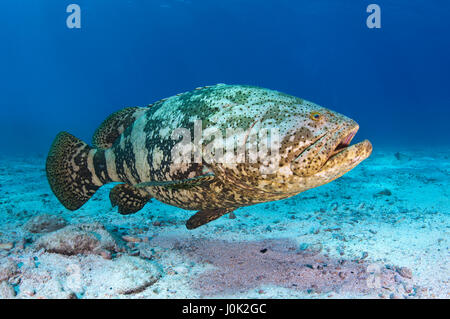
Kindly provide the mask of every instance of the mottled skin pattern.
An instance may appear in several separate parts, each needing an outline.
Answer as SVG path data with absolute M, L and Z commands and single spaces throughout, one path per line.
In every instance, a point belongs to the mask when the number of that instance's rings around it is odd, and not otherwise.
M 95 132 L 93 138 L 93 146 L 102 149 L 107 149 L 111 147 L 115 141 L 123 132 L 125 128 L 133 124 L 136 119 L 142 115 L 146 110 L 145 108 L 135 107 L 129 107 L 118 111 L 109 116 Z
M 111 193 L 111 202 L 119 207 L 119 212 L 126 214 L 138 211 L 149 198 L 153 197 L 165 203 L 185 209 L 200 211 L 187 222 L 187 228 L 195 228 L 239 207 L 290 197 L 304 191 L 327 183 L 343 175 L 369 156 L 373 148 L 367 140 L 351 146 L 349 144 L 359 126 L 352 120 L 342 115 L 305 100 L 275 91 L 256 87 L 220 84 L 215 86 L 201 88 L 159 101 L 144 108 L 127 108 L 110 116 L 94 134 L 94 149 L 66 132 L 60 133 L 54 141 L 47 160 L 47 175 L 52 190 L 65 207 L 74 210 L 82 206 L 100 186 L 112 181 L 125 183 L 114 188 Z M 179 133 L 181 128 L 190 133 L 193 143 L 206 149 L 218 141 L 205 133 L 221 132 L 227 143 L 235 143 L 235 149 L 245 149 L 240 162 L 229 158 L 229 154 L 211 159 L 201 157 L 197 147 L 190 163 L 176 162 L 172 156 L 173 149 L 186 151 L 186 148 L 176 149 L 183 138 Z M 261 140 L 256 136 L 264 130 L 277 130 L 280 143 L 277 148 L 278 152 L 254 161 L 251 152 Z M 155 182 L 182 181 L 177 184 L 159 186 L 151 185 Z M 203 131 L 204 139 L 200 139 L 197 133 Z M 277 140 L 271 135 L 271 140 Z
M 218 127 L 225 137 L 226 128 L 243 129 L 243 135 L 237 140 L 245 140 L 245 136 L 250 130 L 277 127 L 283 140 L 280 150 L 280 165 L 275 174 L 261 175 L 259 168 L 260 164 L 235 164 L 211 163 L 206 170 L 214 172 L 216 179 L 185 189 L 176 189 L 165 187 L 147 187 L 146 191 L 153 197 L 165 203 L 186 209 L 196 210 L 220 208 L 234 208 L 286 198 L 306 190 L 326 183 L 342 175 L 368 157 L 371 151 L 371 145 L 366 141 L 347 149 L 327 162 L 333 151 L 344 138 L 358 129 L 357 124 L 344 116 L 304 100 L 278 92 L 260 88 L 245 86 L 217 85 L 196 90 L 172 97 L 151 107 L 129 127 L 123 133 L 106 153 L 107 167 L 115 166 L 116 176 L 111 176 L 111 180 L 134 184 L 157 180 L 180 180 L 203 175 L 205 164 L 175 165 L 171 159 L 172 148 L 180 141 L 171 138 L 171 133 L 178 128 L 188 128 L 193 136 L 194 120 L 203 120 L 203 129 Z M 316 120 L 311 118 L 311 113 L 320 113 L 320 119 Z

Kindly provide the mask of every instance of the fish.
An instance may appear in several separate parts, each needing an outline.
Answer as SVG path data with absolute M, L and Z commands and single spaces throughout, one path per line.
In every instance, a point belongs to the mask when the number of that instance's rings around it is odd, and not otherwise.
M 110 115 L 93 134 L 92 147 L 67 132 L 60 132 L 53 141 L 46 162 L 46 172 L 49 184 L 53 192 L 62 205 L 73 211 L 84 205 L 101 186 L 110 183 L 117 183 L 110 191 L 109 198 L 113 207 L 117 207 L 120 214 L 126 215 L 138 212 L 152 199 L 186 210 L 198 211 L 185 222 L 188 229 L 195 229 L 241 207 L 289 198 L 305 191 L 328 183 L 344 175 L 370 156 L 373 145 L 367 140 L 354 144 L 350 143 L 360 127 L 355 121 L 343 115 L 309 101 L 282 92 L 253 86 L 217 84 L 212 86 L 200 87 L 142 107 L 127 107 Z

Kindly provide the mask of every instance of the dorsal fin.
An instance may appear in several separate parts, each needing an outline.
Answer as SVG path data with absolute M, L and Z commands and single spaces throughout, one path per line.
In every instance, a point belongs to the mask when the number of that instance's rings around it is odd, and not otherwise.
M 112 114 L 103 122 L 95 132 L 93 138 L 93 146 L 97 148 L 104 149 L 110 148 L 113 144 L 116 139 L 123 133 L 128 126 L 132 125 L 135 120 L 145 113 L 149 108 L 137 107 L 127 107 Z

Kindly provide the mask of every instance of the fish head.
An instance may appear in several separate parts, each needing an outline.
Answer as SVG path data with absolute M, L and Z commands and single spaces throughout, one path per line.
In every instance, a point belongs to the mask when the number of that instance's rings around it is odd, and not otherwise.
M 246 150 L 244 162 L 238 163 L 225 162 L 217 166 L 225 179 L 244 188 L 275 194 L 295 194 L 327 183 L 343 175 L 355 167 L 371 154 L 372 146 L 368 140 L 353 145 L 349 145 L 359 128 L 358 124 L 348 117 L 313 103 L 294 97 L 290 99 L 284 95 L 274 95 L 270 99 L 271 103 L 259 103 L 257 110 L 252 116 L 254 120 L 245 131 L 242 139 Z M 234 119 L 230 118 L 227 123 L 232 123 Z M 256 111 L 249 109 L 248 113 Z
M 293 178 L 289 179 L 285 189 L 299 192 L 326 184 L 343 175 L 358 165 L 364 160 L 369 157 L 372 151 L 372 144 L 367 140 L 351 145 L 351 142 L 359 129 L 359 125 L 353 120 L 343 115 L 325 108 L 316 106 L 311 108 L 309 117 L 312 121 L 307 121 L 306 125 L 308 129 L 312 134 L 312 138 L 309 139 L 299 147 L 294 148 L 293 152 L 294 154 L 293 159 L 289 158 L 289 169 L 285 168 L 288 175 L 292 172 Z
M 272 183 L 261 183 L 265 190 L 270 192 L 297 193 L 326 184 L 343 175 L 355 167 L 370 155 L 372 151 L 372 146 L 368 139 L 354 145 L 350 144 L 360 126 L 353 120 L 341 114 L 307 101 L 303 101 L 296 109 L 296 114 L 292 116 L 293 120 L 287 120 L 287 124 L 291 129 L 281 136 L 280 151 L 278 158 L 278 169 L 270 176 Z

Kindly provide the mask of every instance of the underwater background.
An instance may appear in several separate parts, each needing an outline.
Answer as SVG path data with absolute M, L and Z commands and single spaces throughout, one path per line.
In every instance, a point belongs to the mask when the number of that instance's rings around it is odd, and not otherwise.
M 84 298 L 125 298 L 214 297 L 295 298 L 312 297 L 449 298 L 450 154 L 450 2 L 445 0 L 420 1 L 280 0 L 128 0 L 16 1 L 8 0 L 0 2 L 0 128 L 0 298 Z M 153 201 L 141 213 L 123 217 L 110 207 L 107 187 L 101 189 L 79 212 L 66 211 L 50 191 L 45 175 L 45 157 L 57 132 L 67 131 L 90 144 L 93 132 L 109 114 L 126 106 L 143 106 L 178 93 L 217 83 L 254 85 L 281 91 L 316 103 L 350 117 L 361 125 L 355 140 L 370 139 L 374 148 L 373 156 L 337 181 L 286 200 L 239 209 L 232 218 L 225 217 L 190 233 L 183 226 L 191 213 Z M 98 241 L 86 238 L 94 253 L 80 252 L 62 240 L 74 234 L 96 232 Z M 81 29 L 66 27 L 66 7 L 73 2 L 81 7 Z M 366 7 L 373 2 L 381 7 L 381 28 L 368 28 Z
M 201 86 L 219 83 L 254 85 L 274 89 L 307 99 L 355 119 L 362 126 L 358 135 L 369 138 L 376 147 L 382 145 L 437 145 L 448 144 L 450 134 L 448 127 L 450 96 L 450 60 L 449 22 L 450 6 L 449 1 L 377 1 L 381 9 L 381 29 L 369 29 L 366 25 L 368 1 L 341 1 L 327 0 L 307 1 L 267 0 L 111 1 L 76 1 L 82 11 L 80 29 L 69 29 L 66 25 L 68 1 L 41 0 L 37 1 L 1 1 L 1 76 L 0 124 L 3 129 L 2 152 L 46 152 L 56 132 L 67 129 L 83 140 L 90 141 L 92 133 L 110 112 L 126 106 L 146 105 L 163 98 Z

